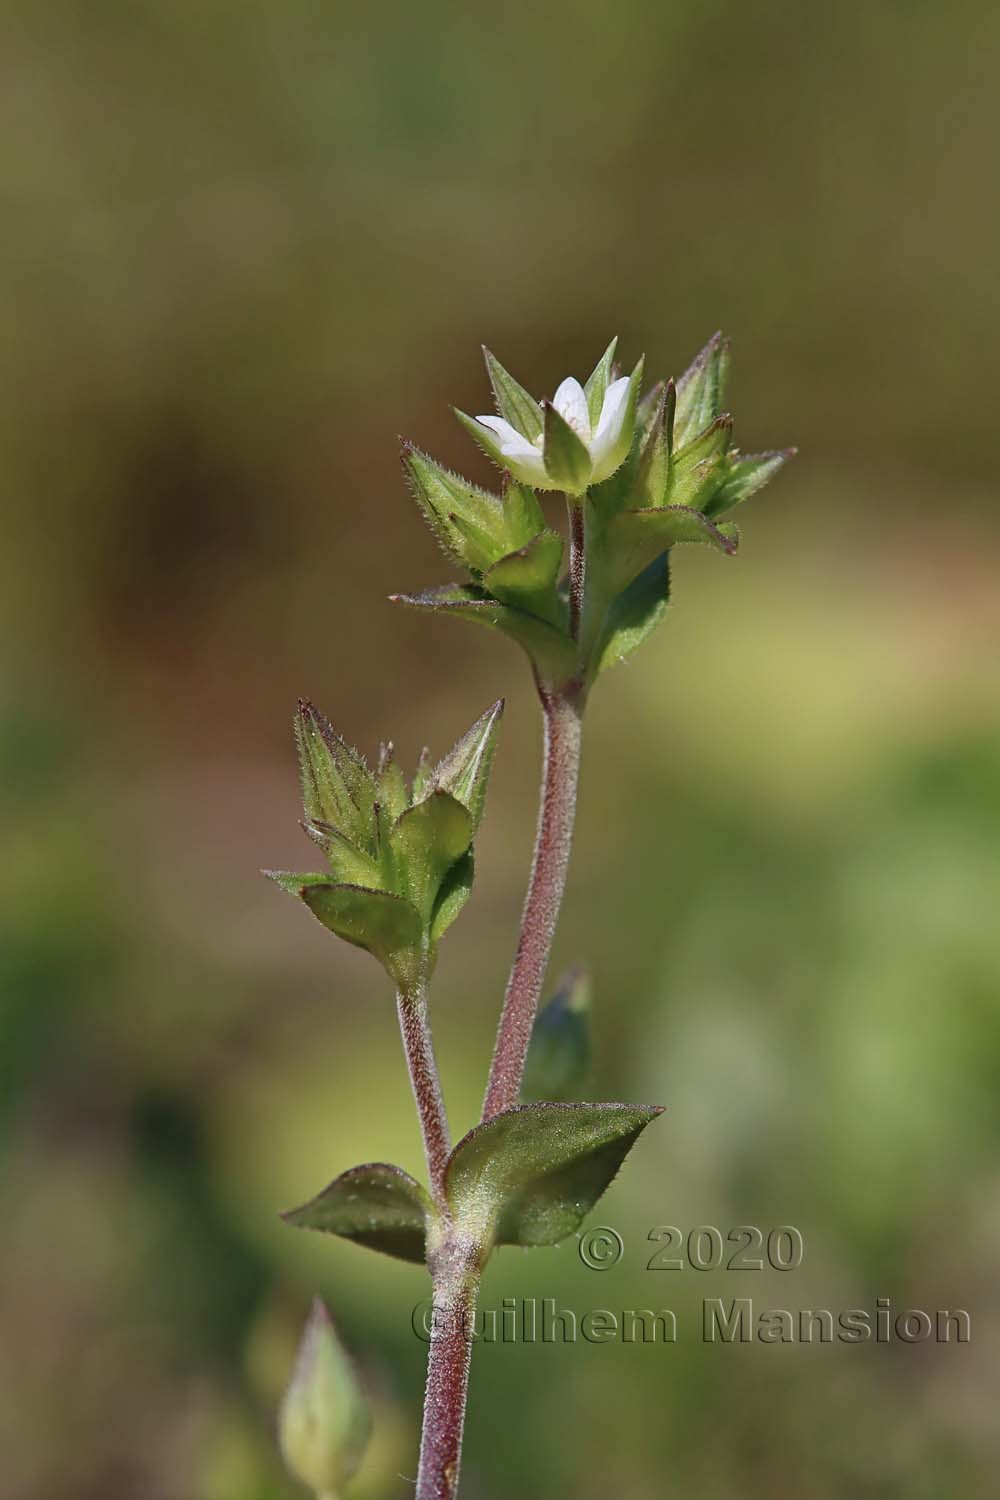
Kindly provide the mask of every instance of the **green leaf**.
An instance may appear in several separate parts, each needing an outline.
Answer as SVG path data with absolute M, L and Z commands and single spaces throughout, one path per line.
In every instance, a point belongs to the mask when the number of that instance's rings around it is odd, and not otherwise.
M 339 1176 L 314 1198 L 300 1207 L 282 1214 L 283 1220 L 292 1226 L 334 1234 L 404 1260 L 424 1263 L 426 1229 L 436 1216 L 430 1198 L 421 1185 L 396 1165 L 373 1163 L 352 1168 Z
M 698 511 L 678 506 L 623 510 L 609 525 L 606 540 L 609 574 L 613 586 L 622 587 L 639 573 L 659 554 L 677 543 L 706 543 L 729 555 L 737 551 L 738 535 L 731 525 L 718 526 Z
M 584 387 L 592 429 L 596 430 L 607 388 L 611 380 L 615 352 L 618 340 L 616 335 L 611 341 L 586 383 Z
M 522 1101 L 564 1101 L 577 1097 L 589 1063 L 590 1051 L 590 981 L 585 971 L 578 968 L 563 976 L 553 996 L 538 1012 L 533 1028 L 526 1063 L 521 1093 Z
M 470 565 L 466 535 L 456 518 L 473 530 L 473 535 L 491 538 L 487 549 L 490 560 L 505 551 L 505 525 L 502 507 L 498 498 L 443 467 L 408 441 L 403 441 L 401 451 L 404 470 L 412 493 L 443 550 L 456 561 Z
M 546 471 L 555 486 L 573 495 L 581 494 L 586 488 L 592 472 L 592 465 L 589 451 L 573 429 L 560 414 L 551 402 L 547 401 L 543 404 L 544 420 L 544 462 Z
M 307 877 L 309 881 L 298 892 L 311 911 L 329 930 L 350 943 L 372 953 L 398 983 L 411 980 L 423 933 L 423 922 L 420 914 L 411 902 L 389 892 L 369 889 L 347 884 L 333 884 Z
M 656 507 L 663 504 L 670 481 L 671 457 L 669 438 L 666 429 L 667 403 L 667 389 L 663 388 L 658 406 L 642 440 L 635 472 L 634 491 L 636 505 Z
M 717 331 L 676 383 L 675 444 L 681 447 L 722 413 L 731 344 Z
M 662 1111 L 660 1107 L 620 1104 L 536 1103 L 514 1106 L 473 1129 L 459 1142 L 449 1159 L 445 1179 L 446 1194 L 458 1224 L 475 1234 L 492 1237 L 497 1244 L 551 1245 L 573 1232 L 605 1191 L 641 1130 Z
M 663 617 L 669 603 L 670 587 L 669 554 L 665 552 L 646 567 L 612 603 L 590 673 L 592 679 L 608 668 L 627 658 L 643 643 Z
M 512 548 L 521 548 L 546 528 L 544 513 L 535 493 L 530 487 L 517 481 L 507 473 L 503 501 L 508 540 Z
M 435 903 L 430 925 L 430 937 L 432 944 L 436 944 L 460 913 L 471 894 L 474 876 L 474 856 L 471 848 L 465 855 L 458 859 L 444 877 Z
M 465 619 L 503 633 L 519 643 L 528 654 L 544 681 L 560 683 L 572 675 L 576 664 L 576 646 L 568 635 L 534 615 L 502 604 L 474 586 L 450 584 L 415 595 L 396 594 L 389 597 L 394 601 L 415 608 L 437 612 L 453 618 Z
M 731 455 L 722 483 L 705 507 L 705 513 L 711 517 L 715 517 L 742 503 L 762 489 L 797 451 L 794 447 L 785 450 L 747 455 Z
M 453 511 L 448 517 L 449 523 L 455 535 L 461 539 L 462 557 L 466 567 L 475 574 L 480 574 L 487 570 L 502 552 L 507 540 L 498 542 L 487 532 L 476 523 Z
M 507 463 L 501 452 L 499 442 L 491 429 L 483 426 L 481 423 L 458 408 L 453 408 L 454 414 L 460 423 L 486 455 L 503 471 L 507 473 Z
M 459 740 L 435 768 L 430 777 L 430 786 L 452 795 L 467 809 L 471 818 L 473 833 L 477 830 L 482 817 L 488 785 L 504 703 L 502 699 L 492 705 Z
M 375 783 L 360 756 L 338 736 L 327 719 L 307 700 L 300 700 L 294 726 L 299 757 L 304 810 L 309 821 L 329 823 L 361 848 L 369 845 L 371 833 L 371 812 L 375 799 Z
M 542 412 L 538 402 L 511 376 L 484 345 L 483 352 L 489 377 L 494 394 L 498 413 L 530 441 L 536 440 L 542 430 Z
M 558 611 L 556 592 L 564 546 L 563 537 L 554 531 L 544 530 L 525 546 L 508 554 L 493 564 L 483 576 L 483 586 L 495 597 L 505 604 L 528 611 L 554 622 Z
M 453 863 L 468 851 L 474 831 L 472 816 L 466 807 L 448 792 L 434 788 L 427 797 L 404 812 L 392 827 L 389 836 L 390 845 L 402 882 L 415 906 L 429 923 L 442 880 Z

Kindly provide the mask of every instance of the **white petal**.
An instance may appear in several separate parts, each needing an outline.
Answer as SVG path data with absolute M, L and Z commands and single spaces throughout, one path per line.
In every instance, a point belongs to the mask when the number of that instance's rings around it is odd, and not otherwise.
M 597 427 L 591 447 L 592 457 L 596 471 L 607 457 L 620 438 L 627 405 L 630 383 L 630 377 L 621 377 L 609 386 L 605 395 Z
M 500 454 L 507 463 L 515 477 L 531 484 L 548 482 L 541 450 L 531 443 L 506 420 L 496 416 L 477 416 L 476 421 L 494 432 L 499 441 Z
M 579 381 L 571 376 L 562 381 L 555 393 L 552 404 L 558 412 L 585 444 L 589 446 L 591 439 L 591 427 L 586 395 Z

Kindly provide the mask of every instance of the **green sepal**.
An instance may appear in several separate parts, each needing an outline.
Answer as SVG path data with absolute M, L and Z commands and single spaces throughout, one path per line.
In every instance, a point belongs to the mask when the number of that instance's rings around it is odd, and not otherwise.
M 307 820 L 314 822 L 324 822 L 338 829 L 353 842 L 363 847 L 367 842 L 370 829 L 370 813 L 376 797 L 375 782 L 360 756 L 338 736 L 325 716 L 308 700 L 300 700 L 294 723 L 295 735 L 299 755 L 303 802 Z
M 511 1107 L 470 1131 L 453 1150 L 445 1173 L 445 1192 L 458 1226 L 497 1244 L 552 1245 L 574 1232 L 615 1176 L 628 1151 L 645 1126 L 662 1111 L 660 1107 L 621 1104 L 535 1103 Z
M 675 446 L 679 447 L 689 442 L 694 435 L 702 431 L 722 413 L 729 363 L 730 343 L 720 332 L 716 332 L 676 383 L 676 409 L 674 421 Z
M 389 843 L 399 876 L 413 903 L 425 921 L 429 923 L 442 881 L 449 869 L 470 847 L 474 830 L 472 816 L 466 807 L 447 791 L 434 789 L 422 800 L 402 813 L 389 832 Z
M 561 489 L 572 495 L 580 495 L 586 488 L 593 470 L 589 450 L 549 400 L 543 403 L 544 423 L 544 448 L 543 453 L 545 469 L 554 487 Z
M 337 881 L 369 887 L 378 887 L 381 879 L 379 864 L 367 851 L 361 850 L 333 826 L 320 821 L 309 820 L 301 822 L 301 826 L 306 834 L 323 852 Z M 321 878 L 328 880 L 329 873 Z
M 388 817 L 393 820 L 399 816 L 409 803 L 409 796 L 402 770 L 395 757 L 392 743 L 384 743 L 380 748 L 376 779 L 378 790 L 378 800 L 380 808 L 384 809 Z
M 673 505 L 668 507 L 625 510 L 619 513 L 608 526 L 606 543 L 610 583 L 613 588 L 623 588 L 659 554 L 678 543 L 706 543 L 731 556 L 737 550 L 739 535 L 736 528 L 728 522 L 718 526 L 700 512 L 689 508 Z
M 474 855 L 472 849 L 457 860 L 446 873 L 438 892 L 430 922 L 429 934 L 432 945 L 436 944 L 462 911 L 471 894 L 474 877 Z
M 596 429 L 607 388 L 611 381 L 615 353 L 619 337 L 615 336 L 611 341 L 586 382 L 584 387 L 592 429 Z
M 577 968 L 564 975 L 550 1000 L 539 1010 L 533 1026 L 521 1090 L 522 1102 L 543 1101 L 558 1102 L 577 1098 L 590 1061 L 590 982 L 585 970 Z
M 534 442 L 541 433 L 543 424 L 542 411 L 538 403 L 506 370 L 484 344 L 483 353 L 487 370 L 499 414 L 530 441 Z
M 462 551 L 462 561 L 472 574 L 481 574 L 487 570 L 502 552 L 506 542 L 506 538 L 499 542 L 480 526 L 455 511 L 447 517 L 452 530 L 461 539 Z
M 411 491 L 431 529 L 445 553 L 466 566 L 485 566 L 470 561 L 468 542 L 461 522 L 478 536 L 490 538 L 486 549 L 490 560 L 504 551 L 504 516 L 498 498 L 438 464 L 410 442 L 404 440 L 401 445 L 402 461 Z
M 498 560 L 483 574 L 483 586 L 502 603 L 537 614 L 555 624 L 558 609 L 556 591 L 563 555 L 564 543 L 562 536 L 552 530 L 543 530 L 526 545 Z
M 453 618 L 465 619 L 506 634 L 525 649 L 543 680 L 554 683 L 562 682 L 572 676 L 576 663 L 576 646 L 569 636 L 536 616 L 500 603 L 475 586 L 451 584 L 427 590 L 417 595 L 396 594 L 389 597 L 394 601 L 415 608 L 437 612 Z
M 669 553 L 665 552 L 646 567 L 611 604 L 600 641 L 590 669 L 591 681 L 605 670 L 630 656 L 649 636 L 663 617 L 669 604 L 670 590 Z
M 634 493 L 636 504 L 653 507 L 662 505 L 669 489 L 671 474 L 671 457 L 670 442 L 666 427 L 667 405 L 667 388 L 663 387 L 652 419 L 642 436 L 635 468 Z
M 372 1163 L 355 1167 L 341 1174 L 308 1203 L 280 1215 L 284 1222 L 294 1227 L 330 1233 L 404 1260 L 424 1263 L 427 1226 L 435 1220 L 435 1211 L 429 1196 L 420 1184 L 397 1166 L 383 1163 Z
M 494 703 L 471 727 L 442 759 L 430 774 L 429 785 L 452 796 L 469 812 L 473 835 L 481 821 L 504 703 L 502 699 Z
M 503 506 L 509 543 L 513 549 L 523 547 L 542 531 L 546 525 L 544 513 L 535 493 L 530 487 L 514 479 L 508 472 L 504 477 Z
M 620 436 L 617 444 L 601 467 L 610 475 L 619 470 L 636 448 L 636 415 L 644 368 L 644 356 L 640 356 L 629 378 L 629 385 Z
M 705 506 L 705 513 L 713 518 L 735 507 L 760 491 L 797 452 L 794 447 L 784 450 L 747 455 L 730 454 L 725 476 L 715 493 Z
M 410 984 L 417 974 L 424 925 L 420 913 L 410 901 L 386 891 L 369 889 L 348 884 L 334 884 L 307 876 L 298 893 L 315 916 L 331 931 L 345 940 L 373 954 L 397 983 Z

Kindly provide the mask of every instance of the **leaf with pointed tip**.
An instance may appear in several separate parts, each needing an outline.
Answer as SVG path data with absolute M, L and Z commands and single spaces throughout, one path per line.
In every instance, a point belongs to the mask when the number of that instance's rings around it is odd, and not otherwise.
M 430 937 L 432 944 L 436 944 L 444 933 L 456 919 L 471 895 L 474 876 L 474 855 L 472 849 L 456 861 L 446 873 L 438 892 L 430 922 Z
M 556 591 L 564 548 L 563 538 L 554 531 L 544 530 L 526 545 L 495 562 L 483 576 L 483 586 L 504 604 L 525 610 L 555 623 L 559 613 Z
M 331 1233 L 401 1259 L 423 1263 L 425 1258 L 425 1238 L 427 1226 L 436 1216 L 429 1196 L 420 1184 L 398 1167 L 383 1163 L 371 1163 L 352 1168 L 336 1178 L 314 1198 L 300 1207 L 282 1214 L 283 1220 L 291 1226 Z
M 506 370 L 484 344 L 483 353 L 499 416 L 507 421 L 530 441 L 534 441 L 542 432 L 542 413 L 539 404 Z
M 662 618 L 668 606 L 670 591 L 669 553 L 665 552 L 646 567 L 613 602 L 590 671 L 592 681 L 603 671 L 628 657 L 645 641 Z
M 473 833 L 477 830 L 482 817 L 504 703 L 502 699 L 492 705 L 457 742 L 435 768 L 430 779 L 431 785 L 455 798 L 467 809 L 471 819 Z
M 620 1104 L 536 1103 L 513 1106 L 473 1129 L 456 1146 L 446 1167 L 445 1192 L 457 1222 L 473 1233 L 492 1237 L 497 1244 L 553 1245 L 574 1231 L 604 1192 L 642 1129 L 662 1111 L 660 1107 Z
M 795 447 L 784 450 L 747 455 L 731 455 L 722 483 L 705 507 L 705 513 L 714 518 L 742 503 L 763 488 L 796 452 Z
M 544 420 L 544 462 L 546 471 L 554 486 L 574 495 L 581 494 L 586 487 L 593 471 L 589 450 L 550 401 L 543 404 Z
M 521 645 L 538 669 L 543 680 L 555 683 L 563 681 L 573 674 L 576 662 L 576 648 L 569 636 L 536 616 L 499 603 L 477 587 L 449 584 L 414 595 L 399 594 L 390 596 L 392 600 L 415 608 L 439 612 L 453 618 L 465 619 L 502 632 Z
M 601 412 L 607 388 L 611 380 L 611 376 L 618 339 L 616 335 L 610 343 L 584 386 L 592 430 L 596 430 Z
M 335 884 L 308 877 L 309 881 L 298 893 L 313 913 L 329 930 L 350 943 L 372 953 L 398 982 L 412 980 L 423 933 L 423 923 L 420 914 L 411 902 L 389 892 L 344 884 Z
M 474 830 L 472 817 L 467 808 L 447 791 L 433 788 L 427 797 L 404 812 L 395 823 L 389 835 L 390 846 L 405 889 L 424 919 L 429 923 L 443 878 L 455 861 L 465 854 L 471 844 Z
M 564 975 L 551 999 L 538 1011 L 532 1031 L 521 1090 L 522 1101 L 564 1101 L 578 1097 L 579 1089 L 588 1067 L 590 1054 L 590 982 L 585 970 L 577 968 Z
M 716 332 L 676 383 L 675 433 L 677 446 L 683 445 L 721 414 L 725 393 L 725 385 L 729 365 L 730 343 L 721 333 Z
M 695 542 L 707 543 L 730 555 L 737 550 L 738 535 L 733 527 L 724 523 L 718 527 L 700 512 L 679 506 L 623 510 L 608 526 L 606 542 L 610 583 L 613 588 L 622 588 L 660 554 L 675 544 Z
M 307 835 L 323 852 L 337 881 L 369 887 L 378 887 L 381 883 L 381 873 L 378 863 L 370 854 L 360 849 L 333 826 L 318 820 L 307 820 L 300 824 Z M 329 873 L 324 878 L 329 880 Z
M 533 490 L 506 474 L 503 502 L 508 538 L 512 548 L 522 548 L 545 529 L 545 519 L 543 510 Z
M 504 522 L 502 509 L 498 498 L 443 467 L 408 441 L 402 444 L 402 460 L 411 491 L 443 550 L 455 560 L 468 565 L 466 536 L 455 521 L 456 517 L 491 539 L 491 558 L 504 551 Z
M 309 820 L 329 823 L 360 847 L 366 847 L 370 840 L 371 811 L 375 798 L 375 783 L 360 756 L 337 735 L 329 721 L 309 700 L 301 700 L 294 724 L 299 757 L 304 809 Z

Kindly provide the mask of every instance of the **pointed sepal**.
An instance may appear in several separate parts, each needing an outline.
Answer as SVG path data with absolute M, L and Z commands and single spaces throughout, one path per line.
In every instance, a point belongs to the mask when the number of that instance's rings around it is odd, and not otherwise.
M 505 701 L 500 699 L 489 708 L 456 743 L 430 774 L 430 785 L 437 790 L 448 793 L 466 808 L 470 816 L 473 833 L 478 829 L 482 816 Z
M 484 345 L 483 353 L 498 413 L 529 441 L 533 442 L 541 435 L 543 423 L 542 410 L 537 401 L 517 382 Z
M 674 421 L 675 445 L 680 448 L 722 414 L 730 356 L 730 342 L 720 332 L 716 332 L 676 383 L 676 409 Z
M 783 450 L 749 455 L 730 455 L 724 476 L 720 485 L 705 507 L 705 512 L 711 519 L 721 515 L 758 493 L 784 466 L 798 452 L 794 447 Z
M 309 700 L 300 700 L 294 726 L 299 757 L 304 809 L 308 820 L 330 824 L 360 847 L 364 847 L 370 832 L 370 814 L 376 795 L 375 784 L 361 757 L 337 735 L 329 721 Z
M 571 495 L 579 495 L 585 490 L 590 480 L 592 469 L 591 457 L 587 447 L 551 402 L 543 403 L 544 425 L 544 443 L 543 452 L 545 468 L 553 486 Z
M 611 381 L 618 339 L 616 335 L 610 342 L 585 384 L 584 388 L 592 430 L 596 429 L 607 389 Z

